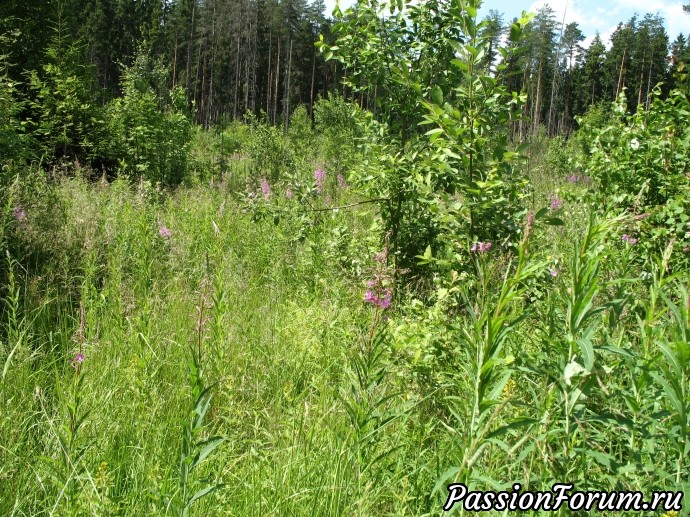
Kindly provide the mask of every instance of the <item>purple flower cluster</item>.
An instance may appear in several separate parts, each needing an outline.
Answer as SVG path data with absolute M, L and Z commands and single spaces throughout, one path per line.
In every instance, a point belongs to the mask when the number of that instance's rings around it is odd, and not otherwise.
M 25 210 L 21 207 L 15 207 L 13 210 L 13 214 L 16 220 L 21 222 L 25 220 L 26 218 L 26 214 Z
M 171 237 L 172 233 L 168 227 L 161 225 L 159 228 L 159 235 L 163 238 L 167 239 Z
M 314 177 L 316 184 L 317 191 L 318 193 L 322 193 L 324 186 L 325 178 L 326 174 L 324 170 L 320 169 L 316 169 L 314 172 Z
M 559 270 L 555 268 L 551 270 L 550 271 L 550 275 L 555 278 L 556 277 L 559 275 Z
M 390 278 L 387 273 L 388 269 L 387 266 L 389 238 L 390 234 L 387 233 L 384 248 L 373 256 L 376 265 L 374 271 L 374 279 L 368 281 L 367 285 L 367 289 L 364 295 L 364 303 L 372 305 L 378 309 L 386 309 L 390 307 L 392 298 L 392 289 L 383 286 L 387 285 Z
M 490 242 L 483 242 L 477 241 L 479 242 L 474 243 L 471 249 L 472 252 L 485 253 L 489 251 L 492 247 L 492 243 Z
M 392 294 L 390 289 L 377 287 L 375 281 L 369 281 L 368 285 L 369 289 L 365 293 L 363 302 L 371 304 L 382 309 L 386 309 L 391 305 Z
M 562 203 L 561 199 L 557 196 L 553 196 L 550 200 L 550 208 L 553 210 L 557 210 L 561 208 L 562 207 Z
M 632 246 L 634 246 L 638 241 L 638 239 L 628 235 L 629 234 L 623 234 L 622 239 L 622 241 L 626 242 Z
M 270 185 L 268 181 L 264 176 L 261 180 L 261 187 L 262 195 L 264 200 L 268 200 L 270 198 L 271 194 L 271 189 Z

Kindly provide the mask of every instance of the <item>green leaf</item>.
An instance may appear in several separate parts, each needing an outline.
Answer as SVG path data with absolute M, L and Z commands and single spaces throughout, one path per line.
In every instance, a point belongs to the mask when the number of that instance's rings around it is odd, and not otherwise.
M 207 487 L 198 491 L 186 502 L 185 507 L 186 508 L 192 505 L 194 502 L 211 493 L 226 486 L 226 484 L 218 484 L 213 486 Z
M 537 423 L 538 423 L 538 420 L 532 418 L 526 417 L 517 417 L 509 423 L 498 428 L 487 435 L 486 438 L 488 440 L 504 434 L 509 430 L 518 429 Z
M 225 441 L 225 438 L 221 436 L 216 436 L 200 443 L 196 445 L 202 449 L 198 452 L 190 466 L 190 471 L 194 469 L 198 465 L 204 461 L 213 451 Z
M 452 65 L 464 72 L 468 72 L 469 68 L 466 62 L 460 59 L 452 59 L 451 61 L 451 65 Z
M 460 467 L 451 467 L 445 471 L 438 480 L 432 491 L 432 495 L 434 495 L 441 491 L 446 486 L 448 481 L 456 476 L 460 471 Z
M 548 213 L 548 208 L 546 207 L 542 208 L 535 214 L 535 220 L 539 220 L 545 215 Z
M 443 103 L 444 95 L 442 89 L 437 85 L 436 85 L 432 88 L 431 92 L 431 96 L 434 103 L 438 105 L 442 105 Z

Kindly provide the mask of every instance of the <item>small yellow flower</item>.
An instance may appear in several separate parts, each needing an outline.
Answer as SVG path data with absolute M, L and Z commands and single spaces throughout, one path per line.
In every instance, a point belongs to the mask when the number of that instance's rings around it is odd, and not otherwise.
M 95 480 L 95 485 L 99 488 L 103 488 L 107 487 L 110 483 L 109 464 L 105 461 L 100 463 L 97 474 Z
M 506 400 L 511 400 L 516 395 L 517 391 L 517 385 L 515 381 L 511 378 L 506 383 L 502 391 L 502 397 Z
M 664 513 L 662 517 L 678 517 L 678 512 L 676 511 L 670 510 L 672 511 L 666 511 L 668 512 Z

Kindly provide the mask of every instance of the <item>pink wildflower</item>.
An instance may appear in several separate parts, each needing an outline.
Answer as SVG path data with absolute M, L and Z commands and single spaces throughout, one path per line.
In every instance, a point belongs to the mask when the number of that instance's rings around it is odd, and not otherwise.
M 392 298 L 392 292 L 388 289 L 382 289 L 375 292 L 369 289 L 365 293 L 364 298 L 364 302 L 373 305 L 382 309 L 386 309 L 390 306 Z
M 271 190 L 270 185 L 268 181 L 264 176 L 261 181 L 261 187 L 262 195 L 264 200 L 268 200 L 269 199 L 271 194 Z
M 172 233 L 171 233 L 170 229 L 165 226 L 160 226 L 159 231 L 159 233 L 161 237 L 166 239 L 171 237 Z
M 492 247 L 492 243 L 490 242 L 483 242 L 479 241 L 475 243 L 474 243 L 470 250 L 473 252 L 485 253 L 488 252 Z
M 317 191 L 318 193 L 322 193 L 324 187 L 325 177 L 326 172 L 321 169 L 316 169 L 314 173 L 314 176 L 316 184 Z
M 623 234 L 622 239 L 625 243 L 626 242 L 632 246 L 633 246 L 637 243 L 638 239 L 630 236 L 627 234 Z

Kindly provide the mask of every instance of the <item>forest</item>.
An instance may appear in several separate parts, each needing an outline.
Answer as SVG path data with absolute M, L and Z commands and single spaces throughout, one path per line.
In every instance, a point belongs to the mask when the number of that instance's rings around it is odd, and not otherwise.
M 687 34 L 669 34 L 659 13 L 641 13 L 619 23 L 609 39 L 587 33 L 548 6 L 511 19 L 480 0 L 360 0 L 327 13 L 324 0 L 2 0 L 0 9 L 0 516 L 412 515 L 537 513 L 529 494 L 572 483 L 569 502 L 551 510 L 558 514 L 687 516 L 690 466 L 690 50 Z M 505 494 L 513 506 L 472 503 L 468 494 Z

